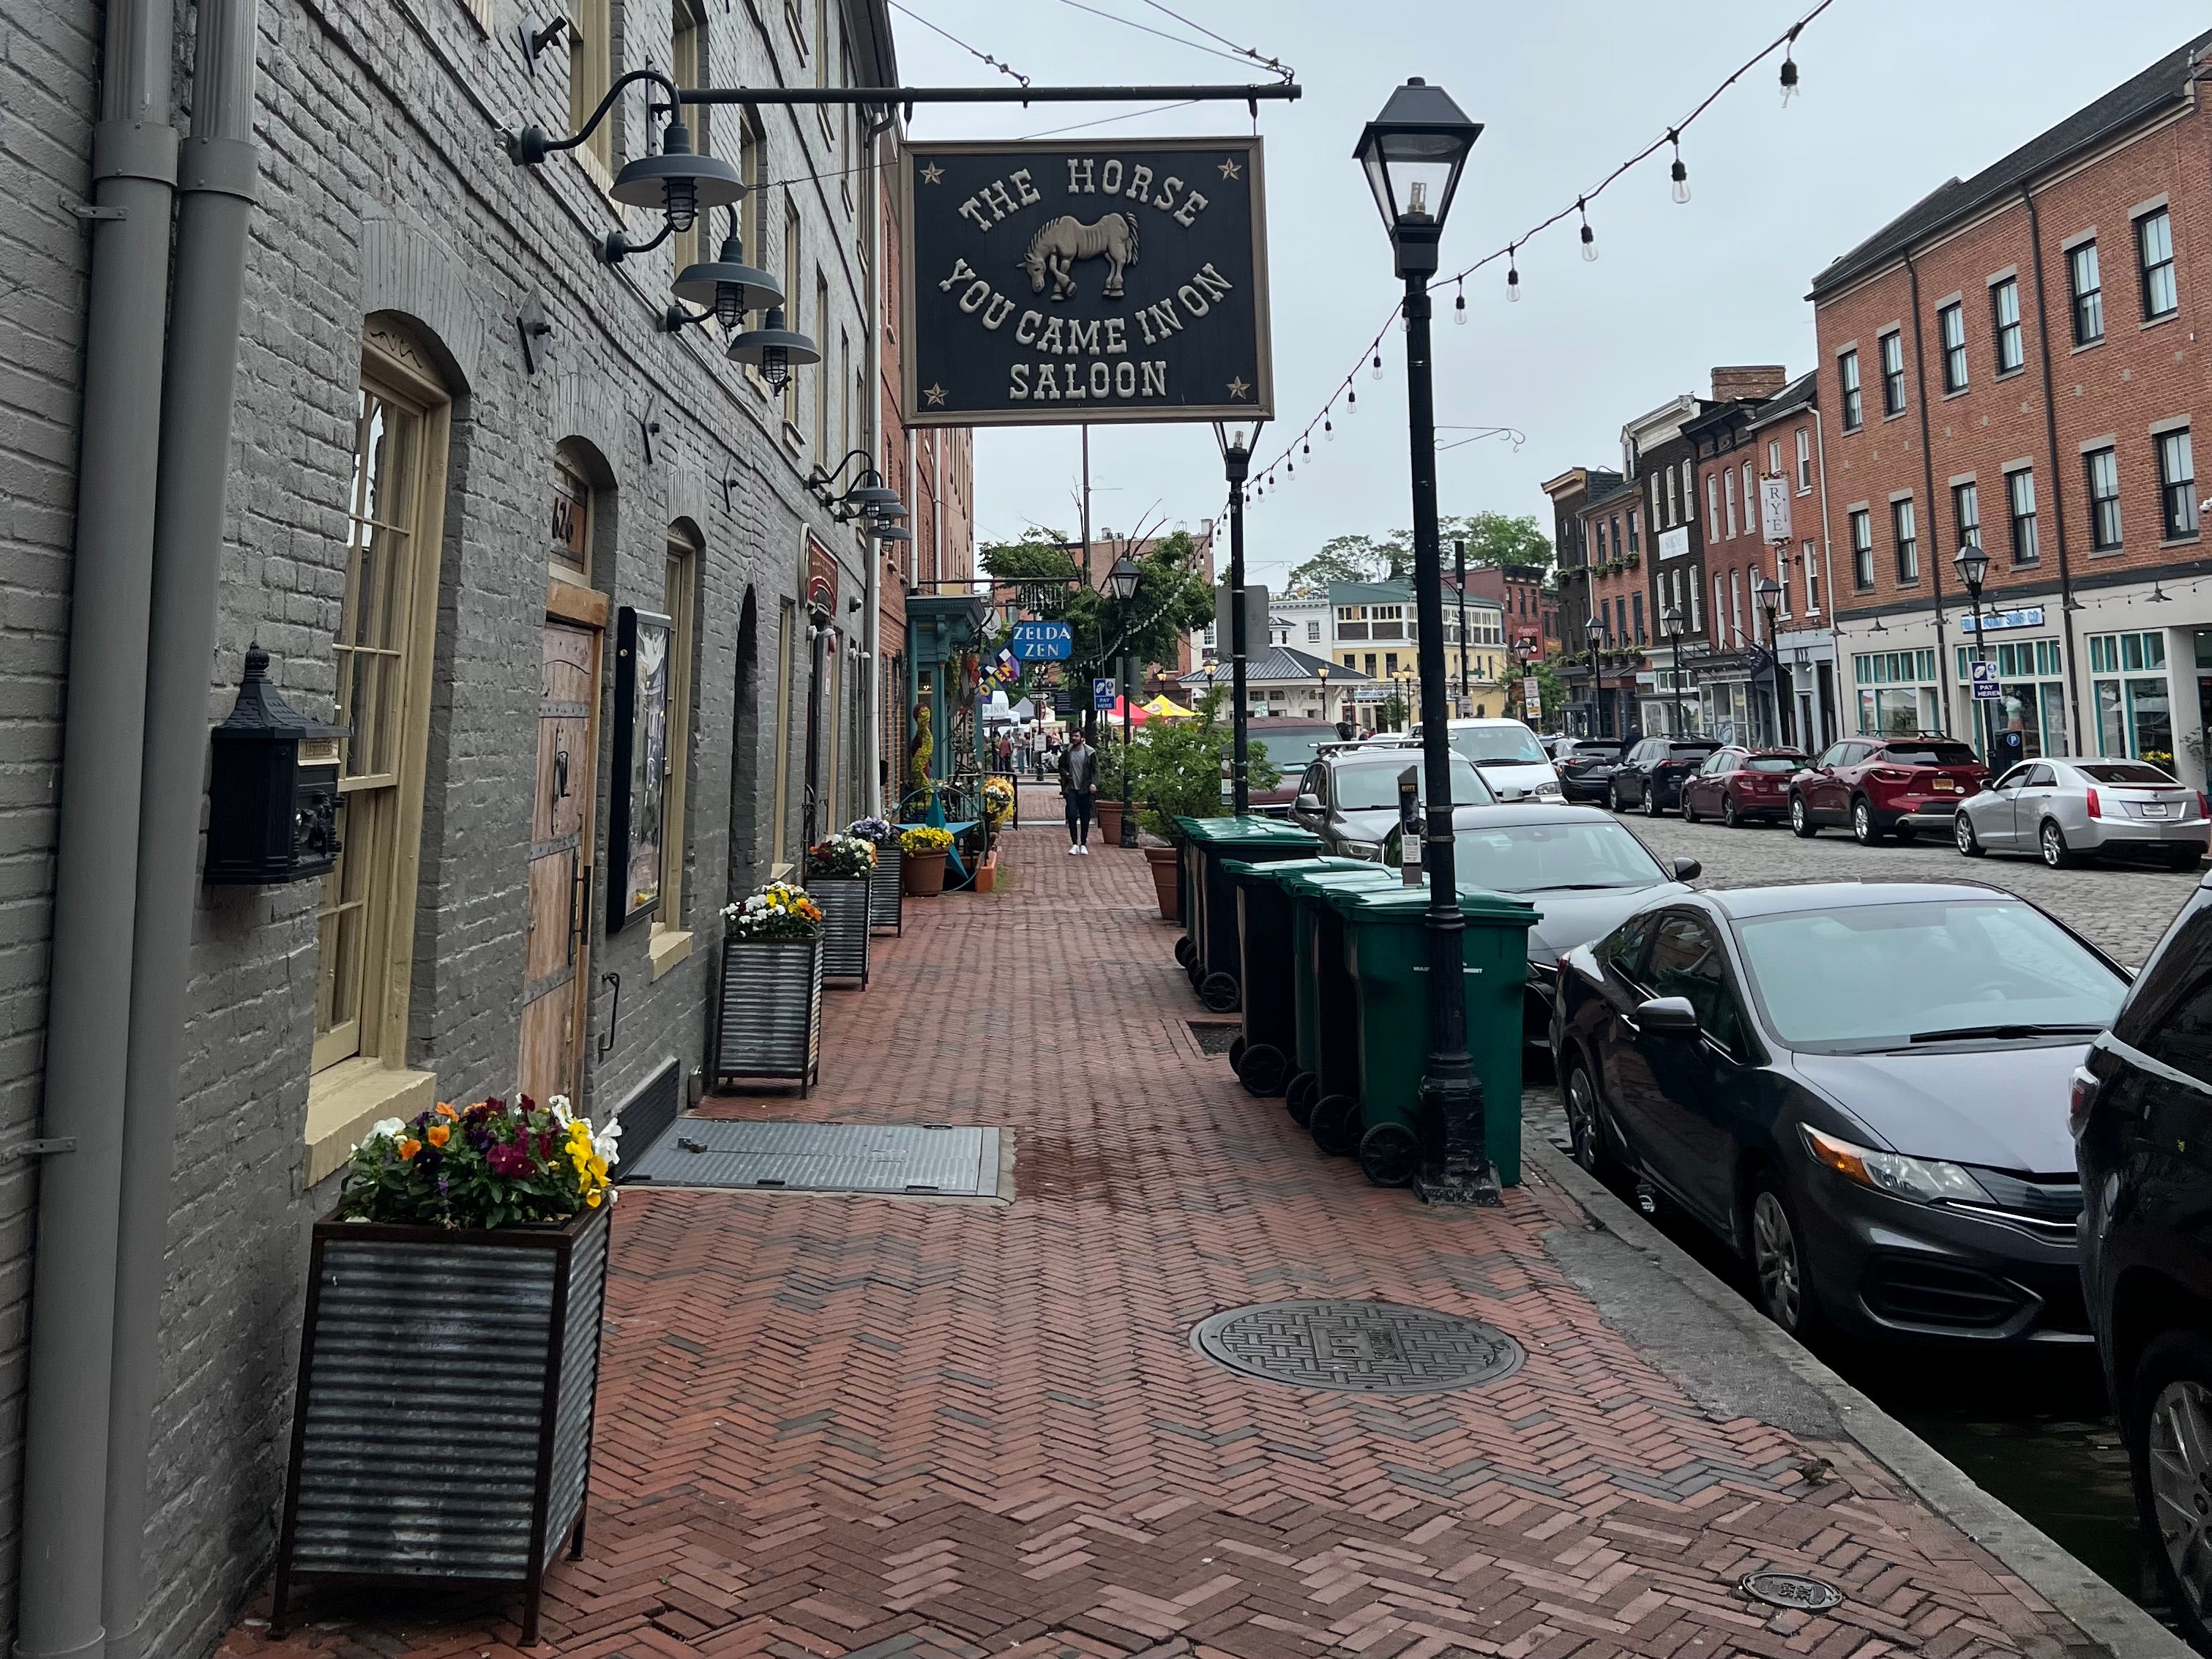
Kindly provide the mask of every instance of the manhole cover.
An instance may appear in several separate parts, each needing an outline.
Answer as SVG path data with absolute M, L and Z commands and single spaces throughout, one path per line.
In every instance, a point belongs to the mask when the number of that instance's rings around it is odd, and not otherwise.
M 1770 1605 L 1800 1611 L 1822 1612 L 1841 1604 L 1845 1598 L 1841 1591 L 1831 1585 L 1804 1576 L 1771 1571 L 1747 1574 L 1739 1582 L 1739 1588 L 1747 1597 Z
M 1525 1356 L 1520 1346 L 1501 1331 L 1474 1320 L 1413 1307 L 1368 1300 L 1275 1302 L 1227 1310 L 1200 1322 L 1191 1338 L 1197 1350 L 1227 1368 L 1260 1379 L 1315 1389 L 1381 1394 L 1426 1394 L 1493 1383 L 1518 1369 Z

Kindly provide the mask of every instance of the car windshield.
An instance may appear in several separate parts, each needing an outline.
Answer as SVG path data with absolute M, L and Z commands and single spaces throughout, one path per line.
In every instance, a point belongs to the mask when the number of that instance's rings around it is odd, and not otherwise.
M 1300 771 L 1314 759 L 1320 744 L 1340 740 L 1334 726 L 1317 726 L 1310 729 L 1273 730 L 1255 721 L 1248 726 L 1249 750 L 1255 757 L 1262 757 L 1287 775 Z
M 1421 750 L 1408 746 L 1388 761 L 1371 761 L 1337 767 L 1333 783 L 1336 805 L 1341 811 L 1356 811 L 1395 809 L 1398 803 L 1398 775 L 1410 765 L 1419 773 L 1422 765 Z M 1453 756 L 1451 769 L 1452 795 L 1454 805 L 1492 805 L 1495 799 L 1464 757 Z M 1422 798 L 1425 802 L 1425 779 L 1421 777 Z
M 1795 772 L 1805 765 L 1805 758 L 1801 756 L 1755 756 L 1746 759 L 1743 769 L 1757 773 L 1784 775 Z
M 1899 765 L 1956 766 L 1978 764 L 1973 750 L 1961 744 L 1929 743 L 1904 744 L 1893 744 L 1880 753 L 1876 759 Z
M 2103 784 L 2172 787 L 2178 787 L 2174 779 L 2154 767 L 2139 763 L 2102 763 L 2094 764 L 2080 764 L 2075 769 L 2092 782 Z
M 1619 744 L 1578 741 L 1568 746 L 1564 752 L 1576 757 L 1587 757 L 1596 758 L 1617 757 L 1620 751 Z
M 2052 1030 L 2091 1036 L 2108 1026 L 2126 987 L 2118 975 L 2041 912 L 2018 901 L 1929 900 L 1806 911 L 1748 919 L 1735 924 L 1756 994 L 1776 1037 L 1792 1048 L 1838 1054 L 1901 1048 L 1948 1036 L 2035 1036 Z
M 1458 727 L 1449 732 L 1450 746 L 1468 759 L 1477 763 L 1544 764 L 1546 756 L 1533 731 L 1517 723 L 1490 726 Z
M 1616 821 L 1597 821 L 1519 824 L 1459 830 L 1455 836 L 1455 877 L 1463 885 L 1511 893 L 1607 889 L 1638 890 L 1672 879 L 1636 836 Z
M 1717 745 L 1710 744 L 1676 744 L 1669 746 L 1667 758 L 1676 759 L 1704 760 L 1716 751 Z

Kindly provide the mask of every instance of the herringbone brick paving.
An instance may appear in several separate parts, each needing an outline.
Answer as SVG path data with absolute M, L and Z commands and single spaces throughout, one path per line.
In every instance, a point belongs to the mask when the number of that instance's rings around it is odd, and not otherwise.
M 1711 1659 L 2058 1655 L 2085 1638 L 1851 1446 L 1805 1444 L 1755 1419 L 1716 1420 L 1613 1333 L 1541 1247 L 1546 1230 L 1589 1224 L 1564 1192 L 1531 1183 L 1494 1212 L 1431 1210 L 1320 1158 L 1276 1104 L 1251 1100 L 1189 1033 L 1195 1012 L 1137 856 L 1111 849 L 1069 860 L 1048 829 L 1013 834 L 1001 892 L 911 903 L 906 937 L 881 939 L 872 989 L 830 994 L 822 1087 L 811 1097 L 720 1098 L 708 1109 L 732 1116 L 993 1124 L 1014 1133 L 1018 1195 L 1011 1205 L 629 1189 L 617 1210 L 586 1559 L 555 1570 L 540 1654 L 897 1659 L 1107 1659 L 1145 1656 Z M 1504 1382 L 1462 1394 L 1389 1398 L 1307 1392 L 1234 1376 L 1191 1350 L 1190 1328 L 1224 1307 L 1301 1297 L 1370 1297 L 1476 1316 L 1516 1335 L 1529 1358 Z M 416 1597 L 319 1601 L 313 1625 L 272 1643 L 256 1606 L 223 1649 L 230 1655 L 511 1656 L 512 1610 L 465 1601 L 426 1616 Z M 1818 1574 L 1849 1593 L 1831 1614 L 1776 1613 L 1739 1595 L 1736 1578 L 1765 1565 Z

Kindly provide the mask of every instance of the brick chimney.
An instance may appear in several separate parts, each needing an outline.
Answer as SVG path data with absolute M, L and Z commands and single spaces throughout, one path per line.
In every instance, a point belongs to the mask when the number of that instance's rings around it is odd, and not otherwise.
M 1770 397 L 1780 391 L 1789 380 L 1784 365 L 1736 365 L 1715 367 L 1711 371 L 1711 401 L 1719 402 Z

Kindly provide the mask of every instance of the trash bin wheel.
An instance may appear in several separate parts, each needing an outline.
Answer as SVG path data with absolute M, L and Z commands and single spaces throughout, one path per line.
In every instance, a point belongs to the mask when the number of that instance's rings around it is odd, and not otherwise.
M 1419 1146 L 1410 1127 L 1400 1123 L 1384 1122 L 1367 1129 L 1360 1139 L 1357 1155 L 1363 1171 L 1372 1183 L 1382 1187 L 1401 1187 L 1410 1183 L 1419 1166 Z
M 1291 1064 L 1280 1050 L 1265 1042 L 1247 1046 L 1237 1067 L 1239 1078 L 1248 1092 L 1257 1097 L 1272 1097 L 1283 1092 Z
M 1313 1105 L 1308 1126 L 1318 1149 L 1329 1156 L 1348 1156 L 1357 1150 L 1361 1135 L 1361 1115 L 1357 1100 L 1348 1095 L 1336 1094 L 1322 1097 Z
M 1240 1033 L 1231 1038 L 1227 1051 L 1228 1060 L 1233 1071 L 1242 1073 L 1243 1057 L 1247 1050 L 1246 1038 Z
M 1199 959 L 1194 956 L 1184 964 L 1186 974 L 1194 990 L 1203 978 L 1203 969 Z
M 1188 968 L 1194 954 L 1194 944 L 1188 935 L 1185 934 L 1178 938 L 1174 945 L 1174 956 L 1177 964 Z
M 1291 1079 L 1285 1091 L 1285 1105 L 1292 1120 L 1302 1127 L 1309 1123 L 1312 1109 L 1319 1091 L 1319 1079 L 1315 1073 L 1301 1072 Z
M 1241 988 L 1237 980 L 1228 974 L 1218 971 L 1204 976 L 1198 985 L 1199 998 L 1206 1008 L 1218 1014 L 1237 1011 L 1241 999 Z

